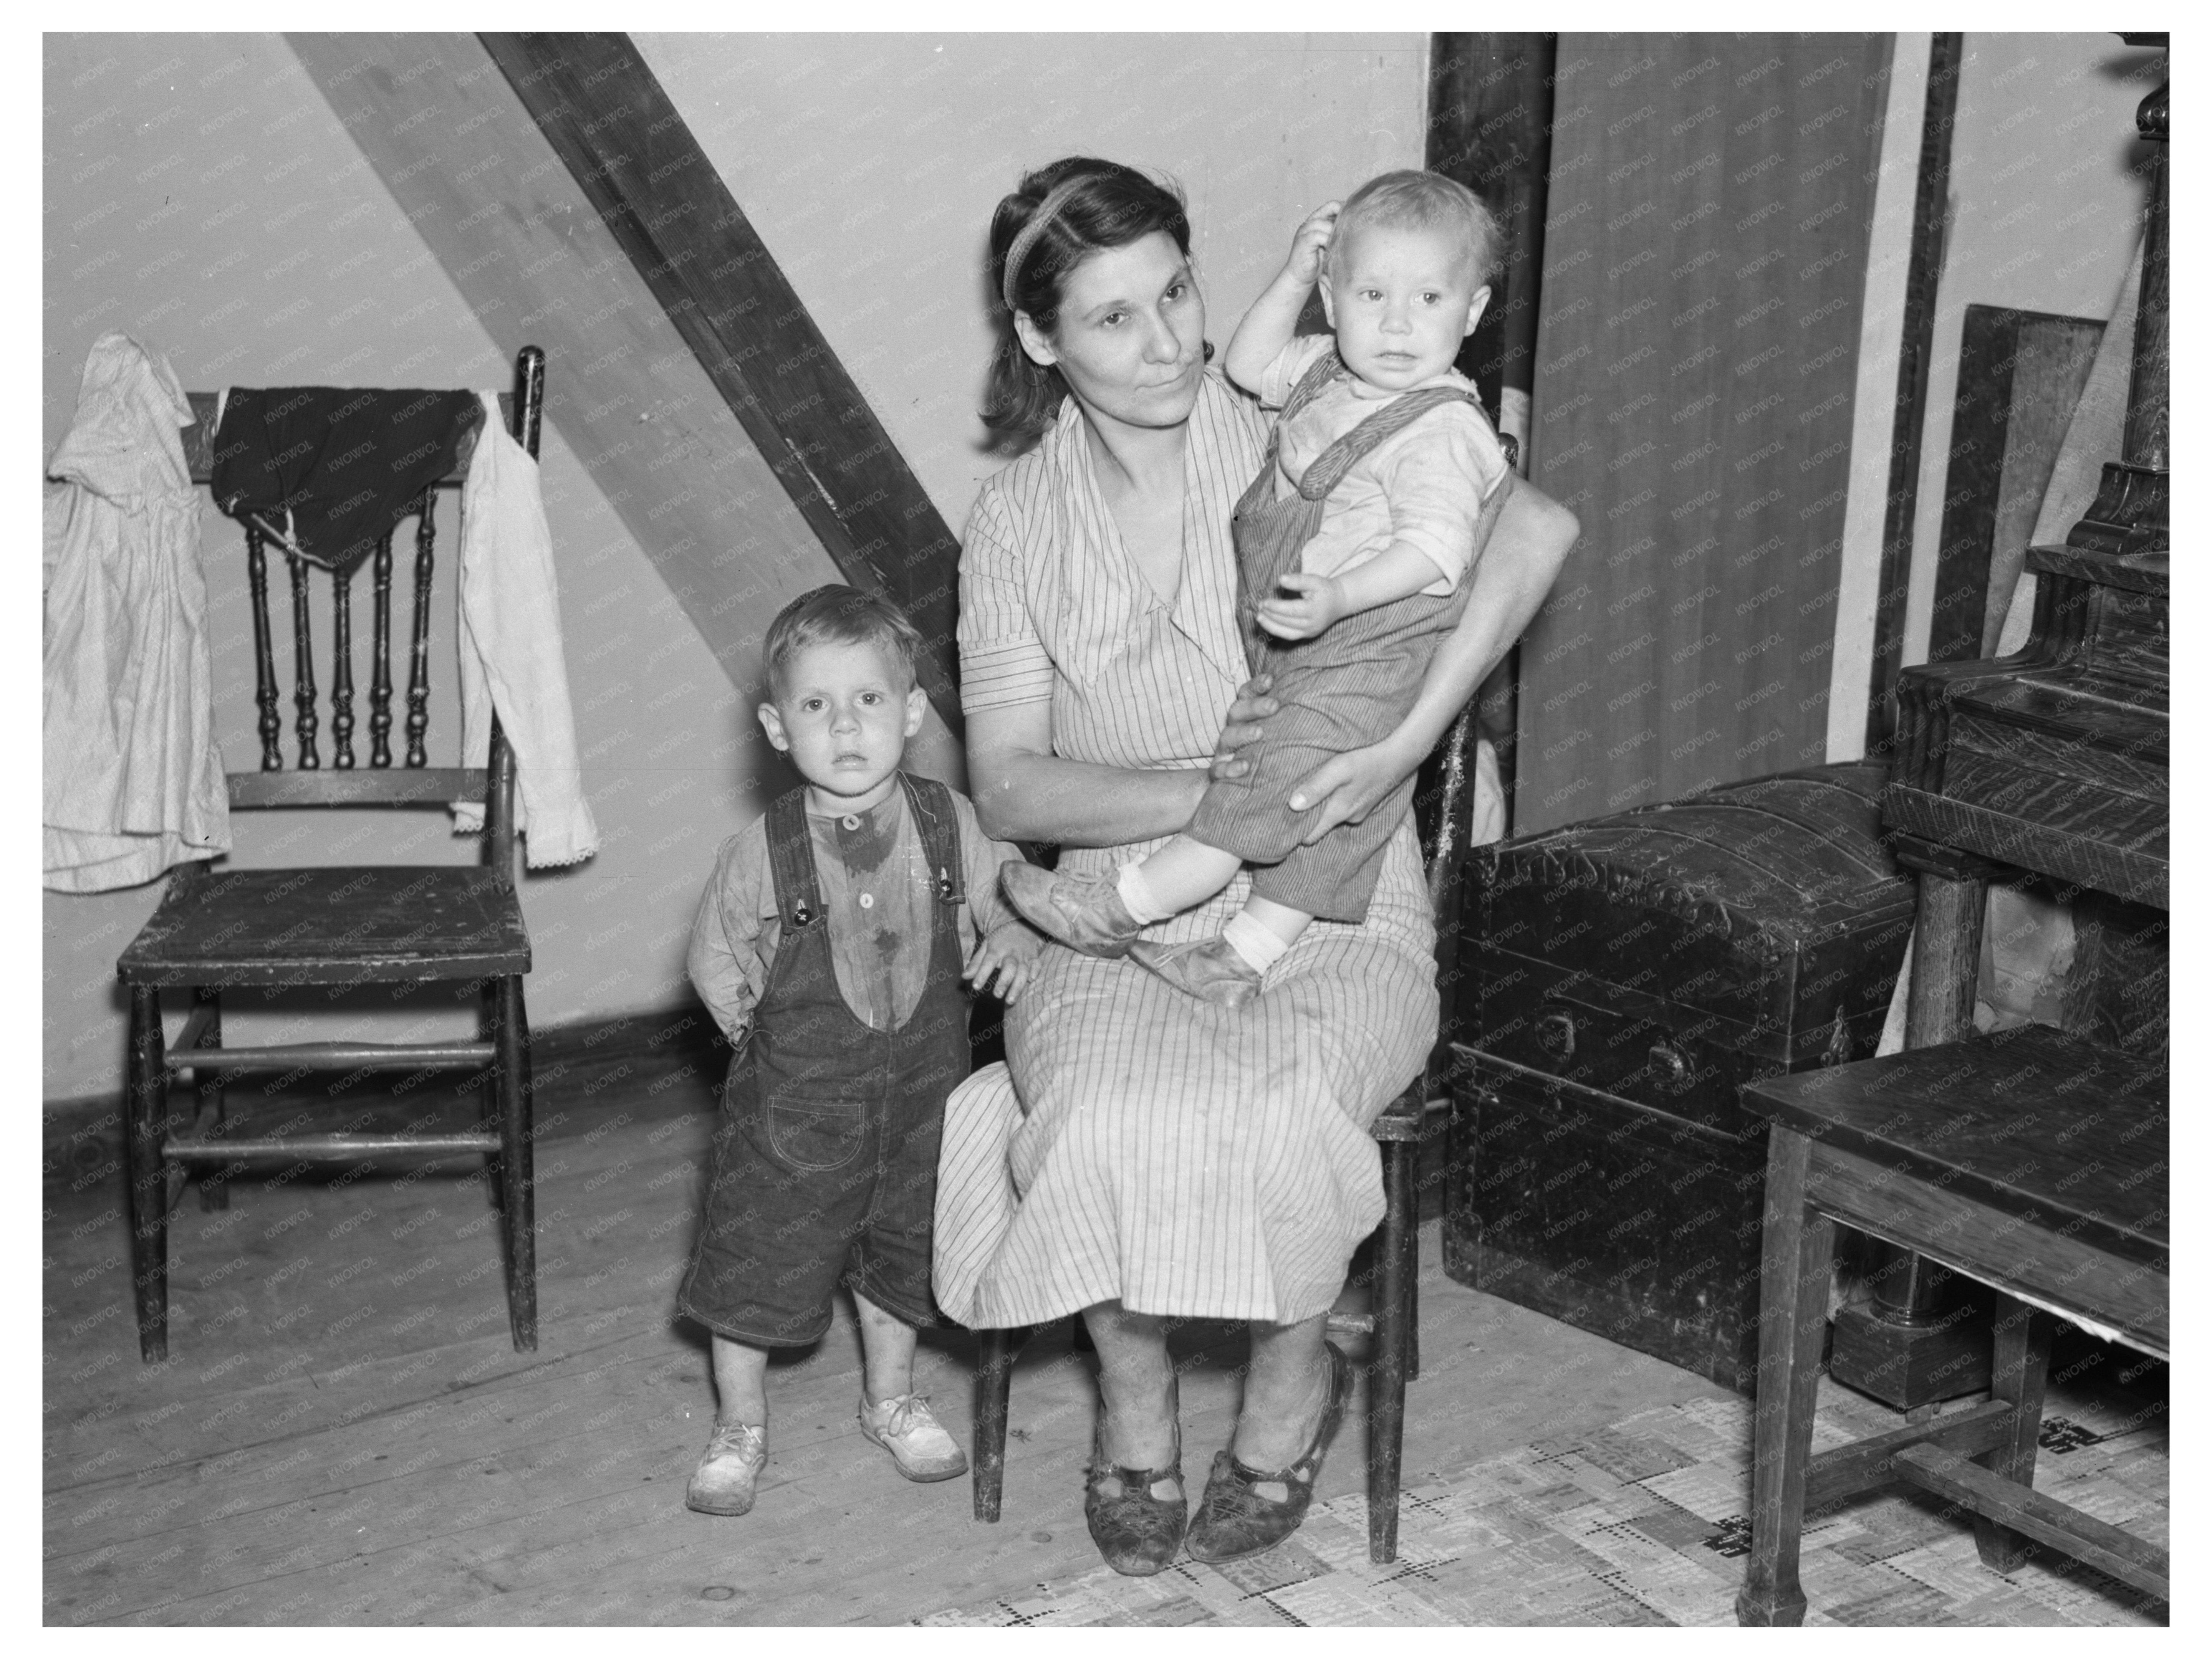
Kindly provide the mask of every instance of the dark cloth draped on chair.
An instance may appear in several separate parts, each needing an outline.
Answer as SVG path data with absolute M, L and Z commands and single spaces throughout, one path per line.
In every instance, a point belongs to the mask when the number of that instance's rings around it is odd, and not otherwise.
M 462 443 L 481 423 L 481 402 L 468 391 L 295 387 L 232 389 L 216 434 L 211 493 L 221 509 L 242 521 L 252 517 L 301 556 L 333 571 L 349 572 L 413 509 L 425 489 L 457 471 Z
M 1516 830 L 1525 833 L 1823 759 L 1864 280 L 1889 52 L 1887 35 L 1567 35 L 1560 37 L 1537 366 L 1533 479 L 1579 514 L 1583 536 L 1557 592 L 1524 638 Z

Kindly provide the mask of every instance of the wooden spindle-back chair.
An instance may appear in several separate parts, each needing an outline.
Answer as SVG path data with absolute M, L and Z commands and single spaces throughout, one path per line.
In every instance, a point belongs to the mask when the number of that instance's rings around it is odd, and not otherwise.
M 125 1109 L 136 1307 L 143 1361 L 167 1358 L 167 1216 L 196 1167 L 204 1207 L 227 1207 L 228 1177 L 259 1162 L 358 1166 L 373 1159 L 482 1155 L 500 1226 L 512 1337 L 518 1351 L 536 1347 L 530 1055 L 523 987 L 532 955 L 514 886 L 514 756 L 495 716 L 484 765 L 429 766 L 429 640 L 437 550 L 434 498 L 465 471 L 466 453 L 454 475 L 424 490 L 417 504 L 404 692 L 393 679 L 395 536 L 384 536 L 364 566 L 371 579 L 367 764 L 356 751 L 352 573 L 313 573 L 331 584 L 329 758 L 323 754 L 308 562 L 289 550 L 294 756 L 287 766 L 268 583 L 270 538 L 250 519 L 244 531 L 254 653 L 258 770 L 228 774 L 229 805 L 234 810 L 386 806 L 442 810 L 456 800 L 483 801 L 483 857 L 480 865 L 351 866 L 214 870 L 204 862 L 177 866 L 158 909 L 118 961 L 131 1000 Z M 233 1134 L 224 1088 L 245 1072 L 440 1070 L 481 1073 L 486 1118 L 470 1132 L 391 1133 L 349 1130 Z M 224 988 L 415 985 L 435 981 L 477 982 L 483 992 L 479 1040 L 403 1044 L 331 1042 L 226 1048 L 222 1040 Z M 515 392 L 500 399 L 514 437 L 536 457 L 543 412 L 544 354 L 527 346 L 518 355 Z M 210 474 L 216 398 L 191 393 L 200 425 L 185 436 L 195 481 Z M 199 1109 L 190 1131 L 172 1131 L 171 1079 L 191 1073 Z M 170 987 L 189 991 L 191 1008 L 176 1042 L 165 1042 L 160 995 Z

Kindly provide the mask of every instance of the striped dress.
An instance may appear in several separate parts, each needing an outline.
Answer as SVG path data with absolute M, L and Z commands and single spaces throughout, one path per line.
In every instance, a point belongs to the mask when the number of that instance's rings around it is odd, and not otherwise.
M 971 1328 L 1039 1323 L 1113 1297 L 1143 1314 L 1296 1322 L 1326 1311 L 1341 1289 L 1351 1250 L 1383 1215 L 1378 1152 L 1365 1127 L 1419 1068 L 1437 1029 L 1432 926 L 1410 821 L 1390 846 L 1367 921 L 1358 927 L 1316 921 L 1268 975 L 1262 994 L 1233 1012 L 1190 998 L 1133 964 L 1048 946 L 1039 975 L 1007 1015 L 1007 1064 L 979 1071 L 947 1103 L 937 1203 L 933 1285 L 945 1312 Z M 1073 398 L 1040 447 L 983 485 L 963 546 L 959 636 L 967 710 L 1048 701 L 1056 756 L 1131 769 L 1204 767 L 1247 665 L 1237 629 L 1231 510 L 1265 457 L 1265 418 L 1209 373 L 1188 430 L 1182 583 L 1171 607 L 1160 602 L 1128 555 L 1098 489 Z M 1176 942 L 1216 934 L 1245 899 L 1243 875 L 1209 903 L 1146 930 L 1146 937 Z M 1113 848 L 1067 848 L 1061 868 L 1083 876 L 1106 872 L 1163 843 L 1164 837 Z

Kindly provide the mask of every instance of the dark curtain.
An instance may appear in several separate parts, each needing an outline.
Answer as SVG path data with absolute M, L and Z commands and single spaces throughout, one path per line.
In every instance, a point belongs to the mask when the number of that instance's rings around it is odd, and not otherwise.
M 1583 539 L 1523 646 L 1516 834 L 1822 759 L 1863 287 L 1890 36 L 1563 35 L 1559 57 L 1537 363 L 1533 477 L 1580 515 Z

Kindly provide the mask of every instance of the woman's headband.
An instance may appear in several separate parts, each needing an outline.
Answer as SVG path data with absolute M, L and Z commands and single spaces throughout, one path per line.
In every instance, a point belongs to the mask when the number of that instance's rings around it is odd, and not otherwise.
M 1079 173 L 1063 179 L 1048 192 L 1011 244 L 1005 261 L 1001 293 L 1009 313 L 1019 310 L 1015 299 L 1015 286 L 1027 257 L 1073 191 L 1091 179 L 1091 174 Z

